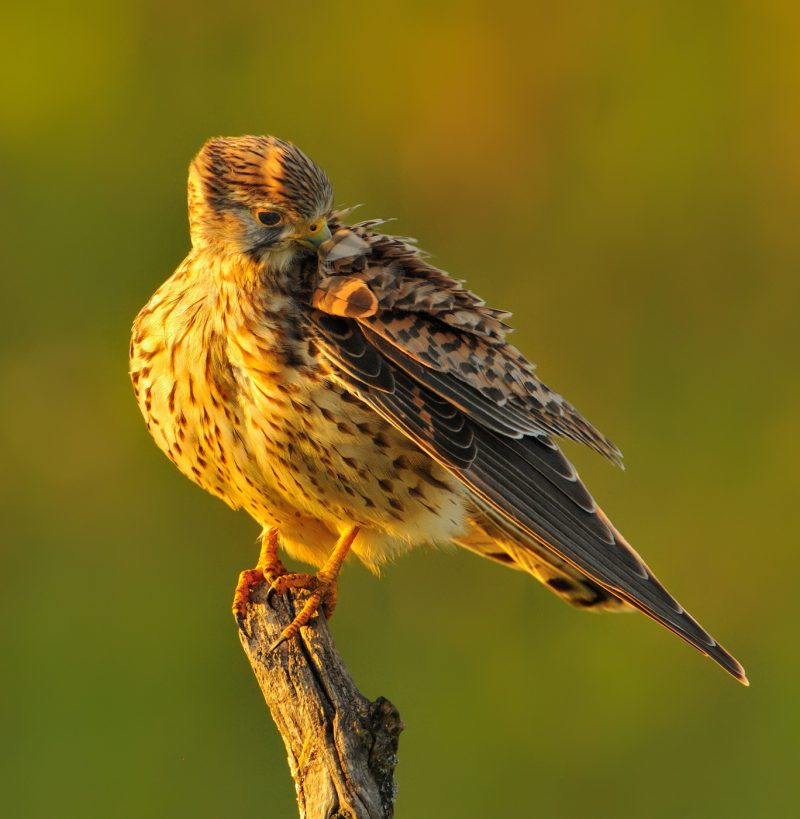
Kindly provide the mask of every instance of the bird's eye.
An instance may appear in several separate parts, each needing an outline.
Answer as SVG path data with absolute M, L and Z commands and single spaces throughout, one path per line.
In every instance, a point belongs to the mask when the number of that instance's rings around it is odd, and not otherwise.
M 281 214 L 276 211 L 259 211 L 256 215 L 259 221 L 265 226 L 274 227 L 280 224 L 282 220 Z

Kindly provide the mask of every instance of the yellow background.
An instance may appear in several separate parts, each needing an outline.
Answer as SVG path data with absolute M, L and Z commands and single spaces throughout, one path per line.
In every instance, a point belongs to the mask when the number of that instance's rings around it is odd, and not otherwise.
M 590 615 L 568 608 L 528 578 L 464 554 L 420 549 L 375 579 L 359 566 L 346 566 L 333 631 L 363 692 L 392 698 L 408 727 L 401 738 L 397 816 L 404 817 L 783 817 L 797 798 L 798 715 L 798 346 L 800 174 L 800 14 L 796 2 L 342 3 L 45 2 L 4 7 L 0 70 L 0 215 L 3 317 L 0 326 L 0 715 L 0 814 L 11 817 L 289 817 L 295 810 L 283 750 L 241 651 L 229 609 L 236 573 L 256 559 L 256 526 L 186 481 L 151 443 L 126 377 L 128 333 L 132 317 L 188 250 L 184 176 L 191 156 L 211 134 L 273 133 L 296 142 L 331 174 L 340 204 L 366 203 L 362 216 L 397 216 L 396 231 L 416 236 L 439 264 L 514 316 L 515 341 L 540 367 L 539 372 L 614 440 L 627 454 L 625 474 L 575 446 L 568 449 L 601 504 L 677 596 L 746 666 L 753 686 L 746 691 L 672 636 L 640 616 Z

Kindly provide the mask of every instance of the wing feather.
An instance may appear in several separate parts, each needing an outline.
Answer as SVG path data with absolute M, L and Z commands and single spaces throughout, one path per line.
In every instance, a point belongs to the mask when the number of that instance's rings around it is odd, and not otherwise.
M 542 424 L 539 410 L 526 412 L 520 396 L 511 390 L 501 394 L 444 367 L 436 366 L 436 351 L 422 356 L 420 347 L 408 352 L 396 338 L 389 338 L 379 328 L 395 321 L 397 299 L 386 309 L 381 297 L 376 315 L 357 319 L 330 316 L 312 308 L 305 314 L 309 331 L 323 356 L 329 361 L 334 376 L 469 488 L 477 504 L 501 530 L 533 551 L 565 561 L 609 592 L 643 611 L 710 657 L 742 682 L 746 681 L 742 667 L 673 598 L 597 506 L 573 468 L 549 436 L 554 426 Z M 445 343 L 439 320 L 422 311 L 415 314 L 411 323 L 402 315 L 406 339 L 437 338 L 439 347 Z M 448 328 L 453 350 L 462 343 L 455 329 Z M 443 302 L 427 293 L 428 304 L 439 305 Z M 408 292 L 401 297 L 410 305 Z M 376 261 L 385 270 L 385 260 Z
M 333 275 L 363 282 L 376 297 L 380 309 L 360 318 L 360 323 L 384 340 L 383 353 L 390 356 L 389 345 L 433 371 L 443 373 L 449 380 L 465 383 L 500 407 L 508 408 L 508 415 L 495 417 L 495 422 L 519 426 L 524 433 L 540 430 L 584 443 L 620 466 L 623 460 L 619 449 L 596 429 L 568 402 L 536 377 L 534 365 L 506 340 L 508 313 L 487 307 L 484 302 L 444 272 L 427 263 L 419 249 L 407 240 L 373 232 L 374 221 L 341 228 L 333 220 L 334 237 L 323 247 L 316 289 L 311 298 L 312 303 L 322 303 L 328 292 L 327 282 Z

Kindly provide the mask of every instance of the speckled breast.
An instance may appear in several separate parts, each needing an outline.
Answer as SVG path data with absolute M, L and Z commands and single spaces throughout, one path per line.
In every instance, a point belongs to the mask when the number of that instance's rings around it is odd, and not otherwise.
M 362 558 L 376 564 L 401 544 L 448 539 L 463 527 L 463 496 L 451 477 L 404 436 L 334 380 L 293 321 L 290 306 L 276 297 L 265 303 L 248 303 L 237 290 L 235 301 L 208 292 L 180 271 L 156 293 L 136 319 L 131 347 L 131 376 L 142 413 L 157 444 L 189 478 L 233 507 L 243 507 L 264 526 L 279 526 L 288 540 L 314 540 L 324 554 L 343 526 L 358 524 L 375 534 L 362 536 Z

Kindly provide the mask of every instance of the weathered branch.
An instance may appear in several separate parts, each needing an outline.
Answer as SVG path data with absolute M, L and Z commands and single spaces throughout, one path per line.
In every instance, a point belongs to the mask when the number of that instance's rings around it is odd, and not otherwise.
M 336 649 L 322 612 L 293 640 L 283 644 L 270 654 L 268 648 L 297 612 L 295 595 L 291 592 L 267 605 L 265 588 L 259 588 L 252 593 L 240 638 L 273 718 L 286 746 L 290 771 L 294 779 L 301 819 L 386 819 L 392 816 L 395 793 L 394 773 L 399 734 L 403 727 L 397 709 L 383 697 L 371 703 L 359 692 Z

